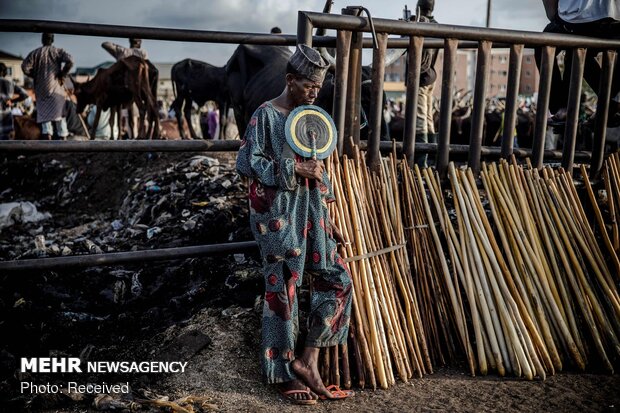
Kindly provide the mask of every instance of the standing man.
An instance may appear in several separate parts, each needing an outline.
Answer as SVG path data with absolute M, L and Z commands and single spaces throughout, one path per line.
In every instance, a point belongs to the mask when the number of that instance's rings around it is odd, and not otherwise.
M 553 33 L 570 34 L 620 40 L 620 4 L 618 0 L 542 0 L 546 14 L 550 22 L 543 31 Z M 565 49 L 564 70 L 562 75 L 556 63 L 553 68 L 549 109 L 552 115 L 551 121 L 563 122 L 566 120 L 572 58 L 572 49 L 555 48 L 556 55 Z M 620 126 L 620 65 L 617 59 L 615 66 L 611 90 L 611 98 L 609 110 L 608 127 Z M 593 90 L 598 94 L 598 85 L 601 73 L 601 67 L 596 58 L 599 50 L 589 48 L 587 52 L 584 67 L 584 78 Z M 536 56 L 536 61 L 539 68 L 541 67 L 541 56 L 538 50 Z
M 416 125 L 416 143 L 437 143 L 437 136 L 435 130 L 433 118 L 433 90 L 437 75 L 434 68 L 438 53 L 437 49 L 424 49 L 422 55 L 418 97 L 417 102 Z M 420 15 L 411 17 L 411 20 L 427 23 L 437 23 L 433 16 L 435 0 L 418 0 L 416 8 Z M 416 164 L 420 167 L 427 167 L 427 153 L 416 155 Z
M 63 140 L 68 136 L 67 126 L 64 111 L 66 93 L 63 86 L 65 78 L 73 66 L 73 57 L 64 50 L 53 46 L 54 35 L 50 33 L 42 33 L 42 47 L 36 49 L 29 53 L 22 63 L 22 69 L 24 74 L 33 78 L 36 98 L 37 122 L 41 124 L 42 130 L 42 139 L 50 140 L 53 135 L 53 124 L 56 128 L 58 137 Z
M 305 45 L 299 45 L 287 64 L 286 86 L 279 96 L 262 104 L 253 114 L 241 144 L 237 160 L 237 172 L 249 179 L 250 225 L 263 257 L 263 273 L 266 291 L 263 312 L 261 362 L 268 384 L 277 384 L 282 395 L 295 404 L 315 404 L 318 397 L 330 399 L 350 397 L 354 392 L 337 390 L 331 393 L 323 384 L 318 371 L 318 357 L 320 348 L 346 343 L 350 319 L 352 283 L 349 272 L 343 260 L 337 253 L 337 241 L 344 242 L 341 232 L 330 221 L 327 204 L 335 199 L 322 161 L 303 158 L 294 154 L 285 137 L 285 123 L 290 112 L 298 106 L 313 104 L 322 85 L 328 66 L 317 51 Z M 298 304 L 297 293 L 305 273 L 311 277 L 311 307 L 308 319 L 308 333 L 304 349 L 299 357 L 295 356 L 296 341 L 298 334 Z
M 9 134 L 14 130 L 12 108 L 13 104 L 24 100 L 28 98 L 26 91 L 22 88 L 14 83 L 13 79 L 4 79 L 8 71 L 7 66 L 3 63 L 0 62 L 0 140 L 5 140 L 9 139 Z
M 146 60 L 148 59 L 148 53 L 143 49 L 141 49 L 141 44 L 142 40 L 137 38 L 129 38 L 130 47 L 128 48 L 115 44 L 111 42 L 103 42 L 101 46 L 113 56 L 117 61 L 131 56 L 136 56 Z
M 103 42 L 101 46 L 118 61 L 131 56 L 135 56 L 147 60 L 148 56 L 146 50 L 140 48 L 142 40 L 137 38 L 129 38 L 129 48 L 110 42 Z M 121 113 L 122 121 L 126 126 L 131 139 L 137 137 L 137 133 L 139 117 L 138 109 L 135 103 L 127 109 L 123 109 Z M 129 119 L 129 111 L 131 111 L 132 123 L 133 127 L 130 127 Z

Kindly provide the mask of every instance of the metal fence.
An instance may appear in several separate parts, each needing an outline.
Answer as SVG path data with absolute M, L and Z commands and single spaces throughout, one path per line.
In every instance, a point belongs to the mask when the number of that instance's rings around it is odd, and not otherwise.
M 486 87 L 489 76 L 489 54 L 493 44 L 509 45 L 510 53 L 506 107 L 501 154 L 505 158 L 514 153 L 512 137 L 515 125 L 522 52 L 524 47 L 540 47 L 542 51 L 542 62 L 533 145 L 531 154 L 533 165 L 540 168 L 543 162 L 552 69 L 554 63 L 556 47 L 574 48 L 562 159 L 562 166 L 570 171 L 574 162 L 580 99 L 586 48 L 603 50 L 603 69 L 598 92 L 598 100 L 591 165 L 591 174 L 596 177 L 602 166 L 612 74 L 620 41 L 577 36 L 436 24 L 414 24 L 400 20 L 372 19 L 373 26 L 368 18 L 357 16 L 361 8 L 348 8 L 338 15 L 300 11 L 298 17 L 298 43 L 313 45 L 312 32 L 314 28 L 337 30 L 337 48 L 336 91 L 334 117 L 339 134 L 339 146 L 345 153 L 350 151 L 349 142 L 359 140 L 358 129 L 359 119 L 355 120 L 356 106 L 359 101 L 359 85 L 361 38 L 363 32 L 376 32 L 378 46 L 373 52 L 371 120 L 372 130 L 368 145 L 368 163 L 375 166 L 379 159 L 379 122 L 382 112 L 383 66 L 387 48 L 391 47 L 388 33 L 408 37 L 408 79 L 419 79 L 424 37 L 443 38 L 444 55 L 439 134 L 436 168 L 444 176 L 450 159 L 450 135 L 454 77 L 444 75 L 453 73 L 459 41 L 476 42 L 478 50 L 468 163 L 473 170 L 479 171 L 482 145 Z M 418 82 L 410 81 L 407 86 L 405 123 L 404 156 L 413 164 L 415 148 L 415 117 L 417 105 Z
M 149 39 L 177 41 L 290 46 L 300 43 L 316 46 L 337 47 L 337 59 L 333 117 L 337 125 L 339 154 L 350 152 L 352 141 L 367 150 L 370 165 L 376 165 L 381 151 L 391 151 L 392 143 L 379 141 L 382 111 L 383 67 L 387 48 L 404 48 L 408 50 L 408 79 L 419 79 L 422 48 L 444 48 L 444 73 L 453 73 L 457 48 L 478 48 L 478 55 L 470 145 L 450 145 L 450 130 L 453 78 L 446 75 L 442 81 L 441 108 L 450 108 L 440 112 L 439 144 L 415 144 L 415 117 L 417 102 L 418 82 L 408 82 L 407 91 L 405 141 L 395 147 L 413 164 L 415 151 L 437 153 L 437 168 L 442 174 L 446 170 L 450 155 L 468 154 L 469 164 L 474 170 L 479 170 L 481 157 L 531 156 L 535 166 L 542 166 L 543 159 L 561 159 L 565 168 L 570 169 L 574 160 L 591 161 L 591 170 L 596 174 L 602 165 L 611 76 L 620 42 L 582 37 L 434 24 L 423 25 L 394 20 L 373 19 L 378 47 L 373 52 L 373 85 L 370 121 L 373 128 L 368 142 L 359 142 L 360 119 L 361 49 L 373 47 L 374 39 L 364 38 L 362 34 L 371 30 L 370 20 L 357 16 L 359 9 L 347 8 L 339 15 L 299 11 L 297 36 L 276 34 L 202 31 L 27 20 L 0 19 L 0 32 L 52 32 L 62 34 Z M 0 271 L 41 270 L 175 259 L 216 254 L 242 252 L 256 248 L 255 242 L 235 243 L 106 254 L 0 262 Z M 94 141 L 80 142 L 0 141 L 0 152 L 67 152 L 236 151 L 239 141 Z M 513 149 L 511 140 L 516 116 L 516 103 L 523 46 L 540 46 L 543 50 L 543 58 L 533 149 Z M 485 92 L 489 69 L 487 62 L 491 47 L 510 47 L 510 58 L 504 138 L 501 148 L 482 147 L 482 139 Z M 551 75 L 555 47 L 576 47 L 569 97 L 564 151 L 544 151 L 544 144 Z M 575 152 L 576 128 L 585 52 L 588 47 L 603 49 L 603 74 L 599 90 L 599 97 L 595 133 L 594 152 Z M 337 29 L 337 37 L 311 35 L 313 28 Z M 388 34 L 401 35 L 405 38 L 388 38 Z

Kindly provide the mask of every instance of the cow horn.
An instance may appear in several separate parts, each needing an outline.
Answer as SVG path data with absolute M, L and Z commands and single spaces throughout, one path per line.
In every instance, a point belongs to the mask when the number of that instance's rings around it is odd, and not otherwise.
M 386 53 L 386 57 L 384 61 L 384 67 L 388 67 L 401 57 L 406 51 L 406 49 L 391 49 Z
M 390 66 L 391 65 L 403 55 L 406 51 L 406 49 L 391 49 L 387 51 L 386 56 L 384 60 L 384 67 L 386 68 Z M 370 64 L 370 67 L 372 67 L 372 64 Z
M 330 54 L 325 47 L 320 47 L 319 50 L 321 55 L 326 61 L 330 66 L 332 69 L 336 67 L 336 58 L 331 55 Z

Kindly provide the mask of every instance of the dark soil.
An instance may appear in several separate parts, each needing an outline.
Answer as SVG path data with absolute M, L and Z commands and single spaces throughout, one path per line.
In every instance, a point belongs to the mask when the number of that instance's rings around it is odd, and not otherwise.
M 95 412 L 92 395 L 75 401 L 65 396 L 19 394 L 19 382 L 62 383 L 73 379 L 81 384 L 129 382 L 133 390 L 143 396 L 146 390 L 174 399 L 188 395 L 205 396 L 223 412 L 237 411 L 278 413 L 299 411 L 262 382 L 258 359 L 262 286 L 257 253 L 80 269 L 0 274 L 0 411 Z M 219 160 L 219 165 L 202 158 L 191 164 L 194 154 L 54 154 L 0 157 L 0 203 L 31 200 L 41 212 L 51 212 L 52 218 L 42 222 L 13 225 L 0 231 L 0 260 L 60 255 L 66 246 L 73 254 L 94 252 L 92 243 L 103 252 L 125 251 L 250 240 L 244 186 L 234 174 L 234 155 L 205 155 Z M 322 411 L 417 411 L 422 412 L 519 411 L 526 412 L 619 411 L 620 401 L 620 377 L 600 374 L 563 372 L 542 381 L 530 382 L 494 376 L 472 378 L 457 366 L 384 390 L 357 389 L 356 397 L 342 402 L 323 402 L 305 410 Z M 20 357 L 81 357 L 86 360 L 150 361 L 163 359 L 189 362 L 186 373 L 164 374 L 87 375 L 27 374 L 18 372 Z M 33 239 L 39 234 L 45 237 L 46 251 L 36 250 Z

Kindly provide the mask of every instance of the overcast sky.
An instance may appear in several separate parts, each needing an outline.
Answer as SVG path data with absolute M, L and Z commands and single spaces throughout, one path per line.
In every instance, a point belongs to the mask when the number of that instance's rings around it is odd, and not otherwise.
M 274 26 L 280 26 L 285 34 L 296 34 L 297 10 L 321 11 L 326 0 L 83 0 L 0 0 L 0 18 L 49 20 L 58 21 L 185 29 L 266 33 Z M 218 65 L 224 65 L 234 50 L 234 45 L 223 45 L 145 40 L 142 45 L 148 52 L 151 60 L 157 62 L 176 62 L 189 57 Z M 547 22 L 541 0 L 492 0 L 492 12 L 491 27 L 535 31 L 540 32 Z M 487 0 L 436 0 L 435 17 L 440 23 L 474 26 L 485 26 Z M 64 48 L 73 55 L 76 66 L 93 66 L 112 58 L 99 45 L 108 39 L 127 47 L 127 39 L 122 39 L 63 35 L 58 34 L 55 40 L 55 46 Z M 415 8 L 416 0 L 335 0 L 332 11 L 339 13 L 342 8 L 348 5 L 362 5 L 369 9 L 373 17 L 397 19 L 401 17 L 405 4 L 411 9 Z M 24 57 L 32 50 L 40 46 L 40 35 L 31 33 L 0 33 L 0 50 Z

